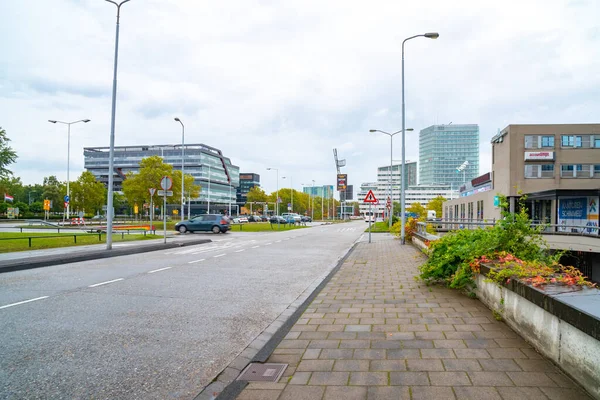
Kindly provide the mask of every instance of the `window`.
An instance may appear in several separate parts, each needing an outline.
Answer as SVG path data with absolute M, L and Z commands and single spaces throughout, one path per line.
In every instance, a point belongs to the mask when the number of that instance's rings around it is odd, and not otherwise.
M 539 170 L 540 165 L 525 165 L 525 178 L 538 178 Z
M 562 135 L 561 138 L 561 146 L 564 147 L 579 147 L 579 148 L 583 147 L 584 142 L 583 137 L 584 136 L 566 135 Z M 585 139 L 585 147 L 590 147 L 590 143 L 589 142 L 590 136 L 586 134 Z
M 566 178 L 570 178 L 574 177 L 574 165 L 564 164 L 562 165 L 561 166 L 561 177 Z
M 541 177 L 544 178 L 553 178 L 554 176 L 554 164 L 542 164 L 541 167 Z
M 525 148 L 528 149 L 533 148 L 537 148 L 537 136 L 527 135 L 524 137 L 525 143 Z
M 594 147 L 596 148 L 600 148 L 600 138 L 595 138 L 594 141 Z
M 554 136 L 542 136 L 541 147 L 554 147 Z
M 574 145 L 574 136 L 563 135 L 561 138 L 561 146 L 564 147 L 573 147 Z

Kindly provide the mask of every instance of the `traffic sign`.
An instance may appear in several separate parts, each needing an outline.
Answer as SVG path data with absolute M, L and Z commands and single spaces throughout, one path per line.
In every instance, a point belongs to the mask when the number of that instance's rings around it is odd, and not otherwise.
M 155 188 L 149 188 L 149 192 L 152 197 L 155 193 L 156 191 L 156 190 Z
M 65 195 L 64 197 L 64 201 L 68 203 L 70 199 L 68 195 Z
M 281 197 L 280 196 L 277 200 L 277 203 L 281 203 L 282 201 Z
M 162 189 L 167 191 L 171 189 L 172 185 L 172 181 L 171 177 L 167 176 L 163 176 L 161 180 L 160 185 Z M 160 193 L 159 194 L 160 196 Z
M 378 201 L 373 192 L 371 191 L 373 190 L 369 190 L 363 201 L 365 203 L 377 203 Z
M 64 202 L 64 207 L 65 209 L 68 208 L 69 202 L 67 201 Z
M 166 196 L 164 195 L 168 196 L 166 197 L 173 196 L 173 191 L 158 190 L 157 194 L 160 196 Z

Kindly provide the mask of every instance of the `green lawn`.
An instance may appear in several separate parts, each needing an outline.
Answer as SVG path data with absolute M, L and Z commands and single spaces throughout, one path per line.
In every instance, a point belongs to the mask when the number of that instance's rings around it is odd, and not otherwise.
M 371 224 L 371 232 L 389 232 L 389 223 L 387 222 L 377 222 Z M 368 223 L 366 223 L 366 227 L 365 232 L 369 231 Z
M 100 244 L 106 242 L 106 235 L 82 233 L 59 234 L 55 233 L 26 233 L 0 232 L 0 253 L 34 250 L 62 247 L 68 247 L 82 245 Z M 113 234 L 113 242 L 117 242 L 137 240 L 147 240 L 160 238 L 163 236 L 136 234 L 126 235 Z M 28 245 L 31 241 L 31 247 Z

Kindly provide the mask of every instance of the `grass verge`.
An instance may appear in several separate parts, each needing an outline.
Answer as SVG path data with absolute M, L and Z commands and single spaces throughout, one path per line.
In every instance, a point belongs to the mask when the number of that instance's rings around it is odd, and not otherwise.
M 389 226 L 388 222 L 376 222 L 371 224 L 371 232 L 390 232 Z M 366 223 L 367 227 L 366 226 L 365 232 L 369 231 L 368 223 Z
M 106 243 L 106 234 L 70 233 L 71 234 L 44 233 L 32 233 L 4 232 L 0 234 L 0 253 L 45 249 L 61 247 L 67 247 L 85 245 Z M 146 240 L 163 238 L 162 236 L 147 234 L 136 234 L 126 235 L 113 234 L 113 242 L 120 242 L 138 240 Z

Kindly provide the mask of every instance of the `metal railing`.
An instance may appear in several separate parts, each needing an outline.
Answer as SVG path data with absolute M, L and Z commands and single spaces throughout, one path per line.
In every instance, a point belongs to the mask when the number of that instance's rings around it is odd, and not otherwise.
M 422 233 L 426 233 L 426 227 L 429 225 L 439 232 L 446 232 L 454 230 L 467 229 L 481 229 L 490 226 L 495 226 L 498 221 L 494 219 L 490 220 L 478 219 L 441 219 L 439 220 L 429 220 L 417 223 L 417 232 Z M 551 235 L 565 235 L 586 236 L 599 237 L 600 229 L 597 225 L 580 225 L 558 224 L 549 224 L 539 220 L 534 220 L 530 222 L 532 227 L 542 227 L 541 233 Z

